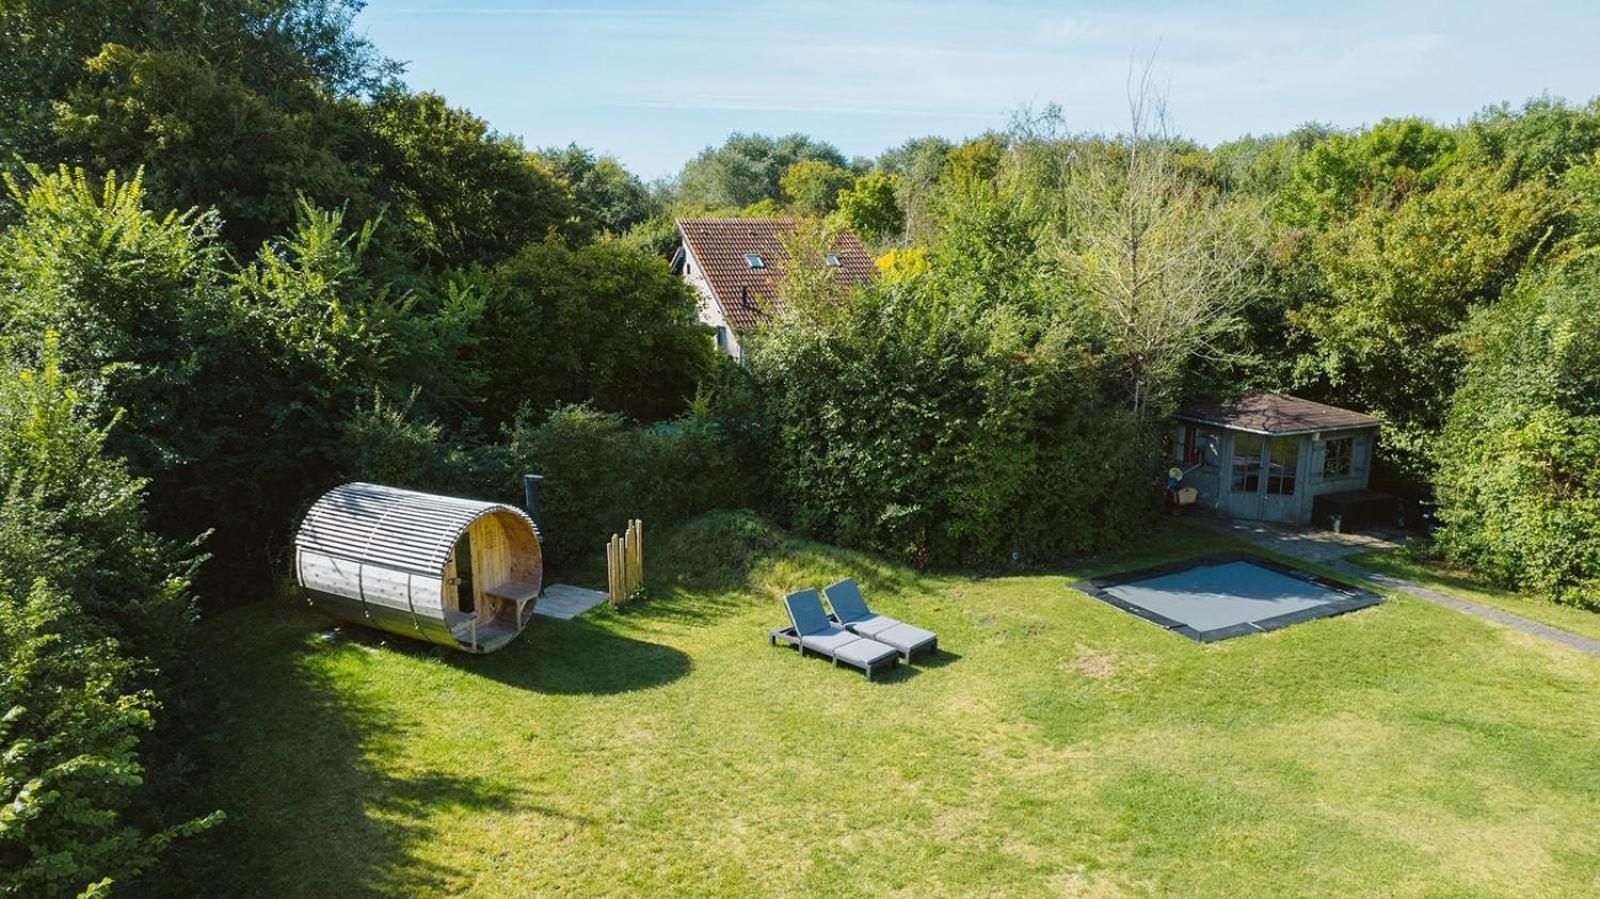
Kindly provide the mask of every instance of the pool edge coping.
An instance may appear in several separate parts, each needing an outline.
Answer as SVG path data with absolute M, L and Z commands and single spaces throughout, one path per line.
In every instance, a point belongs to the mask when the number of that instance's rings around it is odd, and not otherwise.
M 1307 621 L 1331 617 L 1384 603 L 1383 597 L 1375 591 L 1291 565 L 1257 553 L 1234 551 L 1204 555 L 1072 582 L 1068 587 L 1160 627 L 1199 643 L 1209 643 L 1249 634 L 1269 632 Z M 1108 592 L 1108 588 L 1183 572 L 1193 568 L 1236 563 L 1246 562 L 1342 595 L 1346 598 L 1266 618 L 1202 630 L 1122 599 Z

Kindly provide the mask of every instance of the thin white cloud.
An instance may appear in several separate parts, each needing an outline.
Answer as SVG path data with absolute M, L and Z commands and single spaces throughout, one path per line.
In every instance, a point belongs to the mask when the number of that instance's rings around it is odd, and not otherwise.
M 535 143 L 597 142 L 651 174 L 675 169 L 674 148 L 718 141 L 729 129 L 808 129 L 854 153 L 874 153 L 919 129 L 959 137 L 1001 124 L 1018 104 L 1058 102 L 1074 130 L 1116 130 L 1125 120 L 1128 67 L 1157 50 L 1157 76 L 1170 85 L 1169 105 L 1180 130 L 1206 142 L 1290 128 L 1309 119 L 1353 126 L 1389 115 L 1420 114 L 1450 120 L 1502 99 L 1517 101 L 1547 89 L 1585 99 L 1596 90 L 1589 36 L 1600 31 L 1600 7 L 1573 4 L 1561 14 L 1507 16 L 1503 8 L 1481 2 L 1443 9 L 1433 3 L 1194 7 L 1168 3 L 1153 8 L 1052 0 L 1021 2 L 725 2 L 678 0 L 668 5 L 611 1 L 600 7 L 555 0 L 522 7 L 512 0 L 479 0 L 474 6 L 452 7 L 441 0 L 413 0 L 413 7 L 373 4 L 362 16 L 382 50 L 414 61 L 409 79 L 489 116 L 495 126 Z

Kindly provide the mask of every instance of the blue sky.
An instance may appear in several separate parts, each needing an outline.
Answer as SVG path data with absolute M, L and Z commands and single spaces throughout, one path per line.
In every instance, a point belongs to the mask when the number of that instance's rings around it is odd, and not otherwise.
M 1281 132 L 1311 119 L 1349 127 L 1396 115 L 1418 114 L 1453 123 L 1494 102 L 1519 102 L 1545 92 L 1579 101 L 1600 93 L 1600 3 L 1316 3 L 1284 4 L 873 2 L 577 2 L 573 0 L 371 0 L 358 22 L 384 53 L 407 63 L 411 88 L 437 91 L 534 147 L 575 142 L 616 156 L 646 179 L 674 173 L 686 159 L 734 131 L 807 132 L 836 144 L 846 155 L 871 156 L 914 135 L 937 134 L 957 138 L 1004 126 L 1018 105 L 1059 102 L 1073 131 L 1114 131 L 1126 121 L 1126 82 L 1131 58 L 1154 55 L 1177 131 L 1209 144 L 1248 133 Z

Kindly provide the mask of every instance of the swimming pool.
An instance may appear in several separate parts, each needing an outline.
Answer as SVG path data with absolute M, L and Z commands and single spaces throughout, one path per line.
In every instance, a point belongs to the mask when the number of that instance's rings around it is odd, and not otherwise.
M 1072 588 L 1191 639 L 1206 642 L 1273 630 L 1304 621 L 1341 614 L 1382 602 L 1378 594 L 1258 556 L 1243 553 L 1200 558 L 1078 582 Z

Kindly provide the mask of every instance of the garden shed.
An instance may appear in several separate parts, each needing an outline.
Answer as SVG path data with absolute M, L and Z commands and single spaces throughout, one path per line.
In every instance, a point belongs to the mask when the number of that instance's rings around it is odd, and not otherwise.
M 1315 499 L 1336 500 L 1342 497 L 1366 497 L 1363 505 L 1370 506 L 1373 492 L 1368 489 L 1374 448 L 1381 420 L 1358 412 L 1281 394 L 1259 392 L 1228 402 L 1195 403 L 1183 407 L 1175 417 L 1171 464 L 1183 471 L 1182 486 L 1196 489 L 1198 507 L 1232 517 L 1302 525 L 1312 522 Z
M 541 588 L 542 558 L 538 529 L 526 513 L 509 505 L 429 494 L 367 483 L 349 483 L 330 490 L 309 508 L 295 536 L 295 568 L 298 581 L 312 606 L 342 619 L 472 652 L 489 652 L 506 644 L 526 627 Z

